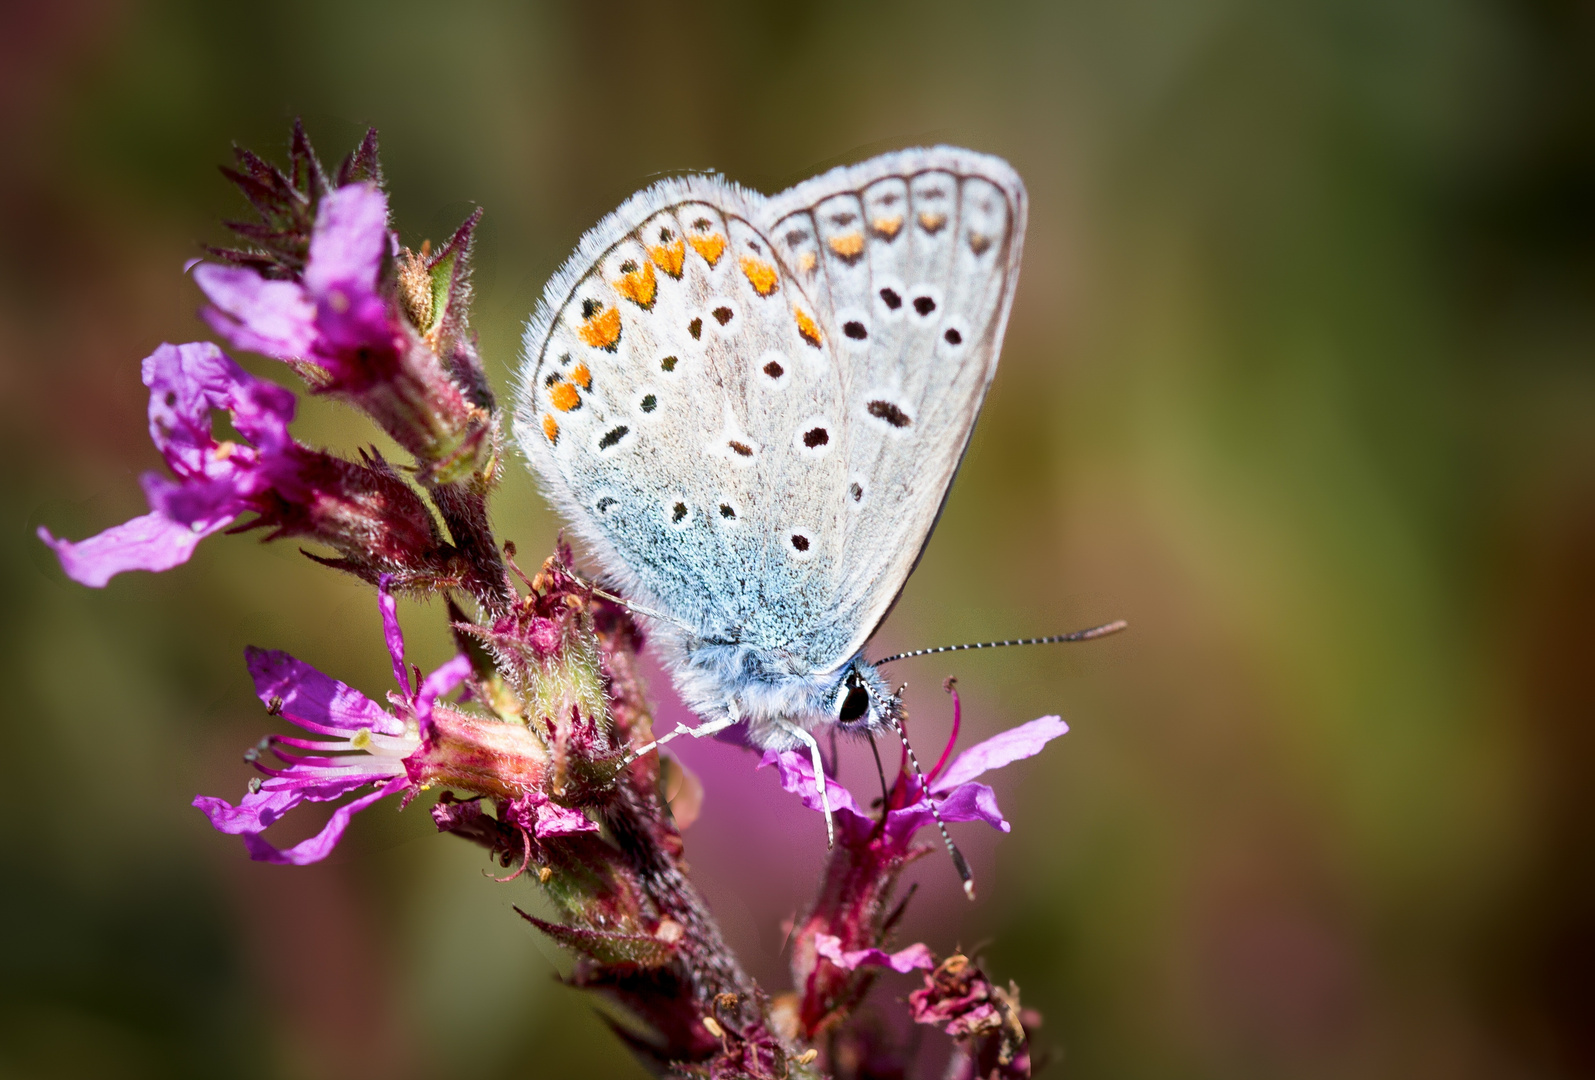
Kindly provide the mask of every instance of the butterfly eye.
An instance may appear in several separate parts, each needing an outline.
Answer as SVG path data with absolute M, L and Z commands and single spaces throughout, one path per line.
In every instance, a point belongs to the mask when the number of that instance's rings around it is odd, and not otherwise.
M 838 721 L 844 723 L 854 722 L 860 719 L 868 712 L 870 701 L 868 692 L 855 673 L 850 675 L 847 681 L 848 690 L 838 710 Z

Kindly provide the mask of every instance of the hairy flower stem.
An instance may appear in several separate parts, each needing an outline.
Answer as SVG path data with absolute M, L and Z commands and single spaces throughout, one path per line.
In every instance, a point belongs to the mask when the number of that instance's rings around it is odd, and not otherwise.
M 489 621 L 507 614 L 518 598 L 490 527 L 484 481 L 476 491 L 467 483 L 432 484 L 427 490 L 445 524 L 466 569 L 460 585 L 480 606 Z

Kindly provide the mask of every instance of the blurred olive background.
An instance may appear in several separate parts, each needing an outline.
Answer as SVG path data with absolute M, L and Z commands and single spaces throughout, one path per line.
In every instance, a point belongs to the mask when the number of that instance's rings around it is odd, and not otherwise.
M 423 808 L 365 812 L 334 859 L 308 870 L 257 866 L 186 804 L 198 790 L 237 797 L 247 776 L 237 755 L 270 725 L 241 667 L 244 644 L 285 648 L 376 696 L 388 682 L 372 594 L 282 548 L 216 537 L 184 569 L 87 590 L 65 581 L 32 533 L 40 522 L 76 539 L 143 511 L 136 475 L 153 466 L 137 364 L 157 343 L 205 336 L 182 264 L 245 207 L 215 171 L 235 140 L 280 161 L 296 114 L 331 162 L 376 124 L 401 234 L 437 240 L 482 204 L 477 323 L 494 378 L 507 386 L 522 318 L 584 228 L 660 173 L 710 167 L 766 191 L 882 149 L 945 140 L 1006 156 L 1030 186 L 1025 268 L 998 378 L 934 543 L 880 640 L 883 649 L 1061 630 L 1126 615 L 1132 636 L 1080 650 L 1015 650 L 902 664 L 926 743 L 946 732 L 942 676 L 959 675 L 972 738 L 1050 711 L 1066 715 L 1073 734 L 997 779 L 1014 831 L 999 842 L 966 826 L 983 898 L 964 905 L 943 860 L 926 859 L 909 929 L 939 951 L 984 945 L 991 971 L 1044 1013 L 1053 1074 L 1092 1077 L 1566 1077 L 1595 1075 L 1595 364 L 1595 8 L 1559 0 L 1072 0 L 1056 4 L 221 4 L 70 0 L 0 6 L 0 472 L 5 778 L 0 787 L 0 1077 L 639 1076 L 583 999 L 554 981 L 562 961 L 510 912 L 534 890 L 486 881 L 479 853 L 433 832 Z M 782 919 L 806 901 L 821 847 L 819 825 L 735 750 L 689 747 L 709 794 L 688 846 L 698 878 L 757 974 L 780 989 Z M 498 501 L 498 524 L 536 562 L 559 527 L 518 469 Z M 307 401 L 297 432 L 348 450 L 370 437 L 351 412 Z M 445 656 L 440 611 L 405 607 L 416 658 Z

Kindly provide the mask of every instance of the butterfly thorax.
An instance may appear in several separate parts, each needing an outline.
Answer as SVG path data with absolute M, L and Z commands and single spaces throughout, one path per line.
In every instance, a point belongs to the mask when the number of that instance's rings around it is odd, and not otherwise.
M 745 724 L 749 743 L 764 749 L 790 749 L 799 745 L 798 739 L 779 725 L 782 720 L 808 730 L 833 725 L 852 732 L 888 731 L 900 705 L 881 675 L 860 654 L 834 670 L 818 673 L 791 652 L 748 644 L 665 634 L 657 639 L 684 704 L 704 721 L 714 721 L 734 712 Z

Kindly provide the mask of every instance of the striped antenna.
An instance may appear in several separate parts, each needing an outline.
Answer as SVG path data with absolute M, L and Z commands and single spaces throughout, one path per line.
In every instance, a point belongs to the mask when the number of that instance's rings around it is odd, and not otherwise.
M 892 722 L 915 773 L 921 794 L 930 810 L 961 880 L 964 892 L 970 901 L 975 900 L 975 889 L 971 870 L 965 858 L 952 840 L 931 793 L 928 783 L 909 742 L 900 719 L 893 713 Z M 906 689 L 905 685 L 897 691 L 899 698 Z
M 1043 637 L 943 646 L 912 651 L 894 655 L 874 662 L 874 667 L 913 657 L 957 651 L 1013 646 L 1089 641 L 1126 630 L 1129 624 L 1126 620 L 1120 619 L 1100 626 L 1061 635 Z

